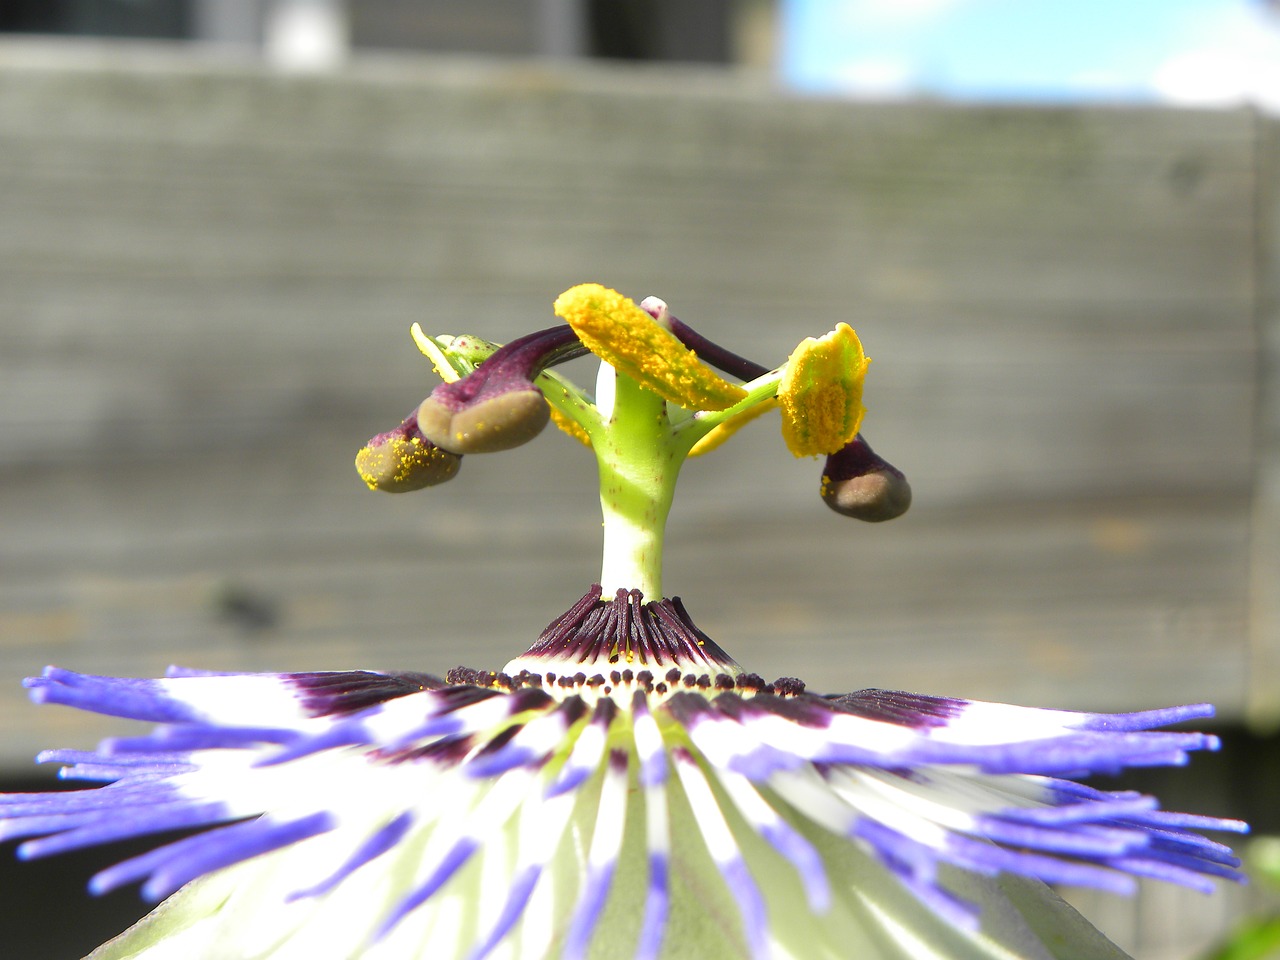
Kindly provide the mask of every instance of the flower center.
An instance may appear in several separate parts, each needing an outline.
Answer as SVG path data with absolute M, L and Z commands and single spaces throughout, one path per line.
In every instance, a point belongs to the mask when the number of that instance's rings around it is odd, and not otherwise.
M 613 599 L 604 599 L 600 584 L 595 584 L 577 603 L 547 626 L 530 649 L 497 672 L 458 667 L 446 674 L 447 683 L 511 691 L 538 688 L 561 702 L 577 696 L 590 705 L 605 697 L 626 709 L 638 691 L 652 704 L 682 692 L 702 693 L 709 698 L 728 691 L 747 698 L 760 694 L 794 697 L 804 692 L 804 683 L 794 678 L 781 678 L 769 684 L 757 674 L 745 672 L 722 648 L 694 624 L 679 597 L 646 602 L 640 591 L 619 589 Z
M 507 664 L 504 672 L 511 675 L 552 671 L 562 676 L 604 670 L 606 676 L 617 670 L 646 671 L 655 676 L 664 676 L 674 668 L 680 675 L 725 675 L 731 679 L 742 671 L 729 655 L 695 625 L 678 597 L 646 602 L 641 591 L 618 588 L 613 599 L 604 599 L 601 586 L 597 583 L 577 603 L 550 624 L 526 653 Z
M 554 689 L 679 685 L 733 687 L 742 672 L 728 655 L 695 626 L 678 600 L 665 599 L 662 577 L 663 541 L 678 475 L 686 457 L 708 452 L 763 411 L 780 409 L 785 443 L 795 456 L 828 456 L 820 490 L 825 501 L 840 514 L 878 522 L 901 514 L 911 500 L 903 475 L 875 455 L 858 433 L 863 415 L 862 384 L 868 362 L 855 332 L 844 323 L 823 338 L 803 340 L 782 366 L 771 370 L 717 345 L 671 315 L 663 301 L 651 297 L 637 304 L 600 284 L 575 285 L 555 300 L 554 312 L 565 323 L 530 333 L 501 347 L 470 335 L 426 337 L 415 325 L 413 338 L 444 380 L 397 429 L 375 437 L 356 459 L 363 479 L 372 489 L 399 492 L 442 483 L 457 474 L 463 456 L 499 452 L 529 441 L 550 422 L 591 447 L 597 460 L 603 533 L 603 557 L 599 584 L 545 631 L 531 649 L 499 674 L 476 674 L 505 686 L 538 683 Z M 551 370 L 552 366 L 589 351 L 602 361 L 594 395 Z M 742 383 L 725 379 L 709 363 Z

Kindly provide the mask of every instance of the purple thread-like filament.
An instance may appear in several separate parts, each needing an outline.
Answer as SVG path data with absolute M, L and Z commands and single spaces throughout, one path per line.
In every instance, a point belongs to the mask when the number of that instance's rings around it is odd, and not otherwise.
M 152 679 L 118 678 L 81 674 L 55 667 L 48 667 L 40 677 L 29 678 L 23 682 L 30 691 L 30 699 L 37 703 L 56 703 L 107 715 L 160 723 L 193 721 L 199 718 L 189 706 L 168 696 L 164 691 L 161 681 Z
M 17 854 L 24 859 L 37 858 L 81 848 L 168 830 L 208 825 L 229 819 L 227 804 L 219 802 L 196 803 L 181 802 L 169 805 L 147 805 L 139 808 L 96 813 L 90 817 L 70 813 L 64 817 L 32 818 L 26 824 L 35 828 L 32 833 L 45 833 L 47 828 L 60 831 L 55 834 L 23 843 Z M 62 823 L 51 822 L 62 818 Z
M 409 830 L 413 823 L 413 815 L 407 810 L 380 828 L 373 834 L 330 876 L 314 886 L 288 894 L 286 900 L 290 902 L 295 900 L 326 894 L 361 867 L 394 848 Z
M 519 919 L 526 907 L 542 871 L 541 865 L 531 865 L 513 879 L 508 896 L 500 915 L 489 935 L 484 942 L 475 948 L 469 956 L 468 960 L 483 960 L 501 941 Z
M 659 852 L 651 852 L 648 858 L 649 876 L 639 940 L 635 954 L 635 960 L 656 960 L 661 948 L 669 906 L 668 865 L 666 857 Z
M 589 870 L 584 880 L 582 894 L 570 922 L 563 949 L 562 960 L 581 960 L 586 956 L 587 946 L 599 920 L 612 883 L 616 863 L 611 861 Z
M 162 899 L 192 880 L 218 869 L 297 843 L 333 829 L 337 822 L 329 811 L 320 811 L 296 820 L 278 824 L 264 819 L 251 822 L 245 826 L 258 828 L 238 834 L 232 839 L 210 844 L 207 848 L 193 850 L 187 855 L 172 859 L 160 866 L 143 886 L 143 895 L 152 900 Z
M 479 841 L 471 837 L 463 837 L 454 844 L 424 883 L 408 895 L 400 900 L 379 925 L 373 937 L 375 941 L 383 938 L 406 916 L 429 899 L 448 879 L 454 875 L 480 847 Z

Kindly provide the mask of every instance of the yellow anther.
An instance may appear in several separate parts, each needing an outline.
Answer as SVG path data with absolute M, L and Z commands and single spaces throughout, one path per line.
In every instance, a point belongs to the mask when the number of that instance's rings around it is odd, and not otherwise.
M 768 397 L 717 425 L 697 442 L 690 451 L 690 456 L 697 456 L 705 454 L 717 448 L 743 427 L 761 415 L 778 407 L 777 397 Z
M 744 388 L 722 378 L 702 362 L 669 331 L 633 302 L 615 291 L 598 284 L 590 283 L 576 286 L 557 297 L 554 312 L 569 323 L 585 347 L 619 371 L 670 402 L 692 410 L 724 410 L 745 397 Z
M 806 338 L 793 351 L 786 366 L 778 392 L 782 413 L 783 437 L 789 449 L 797 457 L 834 453 L 851 441 L 858 432 L 865 409 L 862 404 L 863 381 L 868 362 L 856 333 L 847 324 L 841 323 L 830 333 L 820 339 Z

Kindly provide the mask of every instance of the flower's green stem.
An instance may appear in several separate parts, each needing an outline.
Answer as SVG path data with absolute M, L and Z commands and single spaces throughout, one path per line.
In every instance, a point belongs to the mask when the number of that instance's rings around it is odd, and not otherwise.
M 602 379 L 613 377 L 613 401 L 607 426 L 593 438 L 599 469 L 601 507 L 603 518 L 603 556 L 601 583 L 606 598 L 620 588 L 640 590 L 647 598 L 662 597 L 662 557 L 664 533 L 678 473 L 687 452 L 674 436 L 663 399 L 626 376 L 616 376 L 610 367 L 602 368 Z

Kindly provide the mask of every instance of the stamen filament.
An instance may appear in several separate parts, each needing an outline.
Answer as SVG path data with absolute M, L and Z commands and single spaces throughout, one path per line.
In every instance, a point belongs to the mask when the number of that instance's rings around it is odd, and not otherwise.
M 707 410 L 701 411 L 676 425 L 675 432 L 680 438 L 681 446 L 689 450 L 700 440 L 716 428 L 775 396 L 783 374 L 781 368 L 767 372 L 755 379 L 742 385 L 747 392 L 741 400 L 726 409 L 717 411 Z
M 708 339 L 674 316 L 668 315 L 668 327 L 682 344 L 692 350 L 704 361 L 733 376 L 745 381 L 756 379 L 768 373 L 768 368 L 747 358 L 741 356 Z

